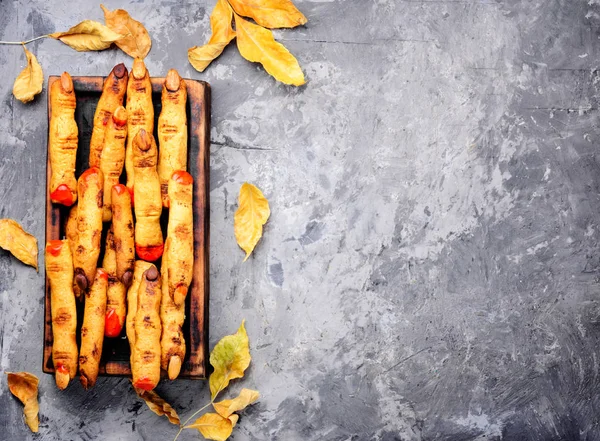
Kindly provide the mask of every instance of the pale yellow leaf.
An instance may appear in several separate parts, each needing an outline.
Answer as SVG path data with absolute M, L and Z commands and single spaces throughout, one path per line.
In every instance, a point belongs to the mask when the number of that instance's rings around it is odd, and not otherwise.
M 176 411 L 172 407 L 172 406 L 159 396 L 156 392 L 152 391 L 147 391 L 140 389 L 134 387 L 135 390 L 138 396 L 143 399 L 150 409 L 155 413 L 160 416 L 166 416 L 172 424 L 176 425 L 180 425 L 180 419 Z
M 133 19 L 127 11 L 123 9 L 118 9 L 111 11 L 106 8 L 101 4 L 100 6 L 104 13 L 106 25 L 112 30 L 118 34 L 125 35 L 114 43 L 124 52 L 134 58 L 145 58 L 150 51 L 152 43 L 149 34 L 142 23 Z
M 210 63 L 222 53 L 224 49 L 236 36 L 235 32 L 232 27 L 233 12 L 227 0 L 218 0 L 211 14 L 210 18 L 212 33 L 210 40 L 206 45 L 200 47 L 196 46 L 188 50 L 188 58 L 193 67 L 202 73 Z
M 209 379 L 209 384 L 211 392 L 211 399 L 214 399 L 217 394 L 228 386 L 230 380 L 243 377 L 245 371 L 249 365 L 251 360 L 249 349 L 249 340 L 244 326 L 245 322 L 243 320 L 236 334 L 223 337 L 212 350 L 210 357 L 210 364 L 215 368 Z
M 268 28 L 292 28 L 306 23 L 307 19 L 294 5 L 291 0 L 228 0 L 237 14 L 254 19 L 259 25 Z
M 213 404 L 214 409 L 222 416 L 226 418 L 230 417 L 234 413 L 242 410 L 259 399 L 260 393 L 257 391 L 243 388 L 237 398 L 224 400 Z
M 234 415 L 231 415 L 227 418 L 231 421 L 232 425 L 232 428 L 235 427 L 239 419 L 239 416 L 236 414 L 232 414 Z
M 20 73 L 16 79 L 13 86 L 13 93 L 16 98 L 24 103 L 32 101 L 35 95 L 39 94 L 42 90 L 44 77 L 42 69 L 35 56 L 22 45 L 27 59 L 27 65 Z
M 56 32 L 48 35 L 51 37 L 59 40 L 78 51 L 97 51 L 107 49 L 113 43 L 126 36 L 115 32 L 106 26 L 96 21 L 90 20 L 85 20 L 65 32 Z
M 200 72 L 203 72 L 213 60 L 217 58 L 228 44 L 224 42 L 219 42 L 215 43 L 209 43 L 203 46 L 195 46 L 189 49 L 188 50 L 188 60 L 193 67 Z
M 38 432 L 39 420 L 38 385 L 39 381 L 36 376 L 27 372 L 18 372 L 14 373 L 7 371 L 9 391 L 25 405 L 23 410 L 26 424 L 27 424 L 32 432 Z
M 209 440 L 220 441 L 224 441 L 231 435 L 233 426 L 232 421 L 217 414 L 213 413 L 206 413 L 199 418 L 192 424 L 184 427 L 188 429 L 195 428 L 199 430 L 203 437 Z
M 19 223 L 11 219 L 0 219 L 0 247 L 12 253 L 17 258 L 24 263 L 38 269 L 37 263 L 38 257 L 38 250 L 37 239 L 29 233 L 25 232 Z
M 238 208 L 234 216 L 234 232 L 238 244 L 246 253 L 245 261 L 250 255 L 258 242 L 262 236 L 263 227 L 270 215 L 270 210 L 268 201 L 260 190 L 252 184 L 245 183 L 241 186 L 238 201 Z
M 261 63 L 267 72 L 280 82 L 291 85 L 299 86 L 305 83 L 304 75 L 295 57 L 280 43 L 276 42 L 271 31 L 241 18 L 239 15 L 235 15 L 235 19 L 237 35 L 237 45 L 241 55 L 249 61 Z

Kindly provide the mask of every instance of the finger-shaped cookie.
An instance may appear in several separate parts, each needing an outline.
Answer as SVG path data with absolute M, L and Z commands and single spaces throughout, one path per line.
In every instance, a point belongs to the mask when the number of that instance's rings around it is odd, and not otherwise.
M 165 244 L 165 252 L 162 259 L 162 266 L 161 270 L 162 280 L 162 297 L 160 311 L 160 315 L 162 327 L 161 344 L 161 368 L 167 371 L 169 379 L 173 380 L 179 375 L 186 352 L 185 339 L 182 331 L 182 327 L 185 317 L 185 304 L 176 305 L 169 294 L 167 268 L 168 252 L 168 240 Z
M 122 172 L 125 158 L 125 142 L 127 135 L 127 112 L 125 108 L 120 106 L 113 113 L 107 127 L 104 139 L 104 146 L 100 160 L 100 168 L 103 173 L 104 181 L 104 190 L 103 195 L 104 199 L 103 210 L 103 221 L 106 222 L 110 221 L 112 217 L 112 186 L 119 184 L 119 178 Z
M 193 224 L 193 177 L 188 173 L 181 170 L 173 173 L 168 185 L 168 190 L 170 205 L 167 231 L 168 253 L 166 264 L 168 271 L 168 286 L 169 294 L 177 306 L 183 304 L 193 277 L 194 249 Z
M 174 171 L 187 169 L 187 146 L 188 134 L 186 108 L 187 96 L 187 86 L 176 70 L 172 69 L 168 73 L 162 91 L 162 109 L 158 121 L 158 137 L 159 149 L 158 172 L 161 184 L 161 194 L 164 208 L 169 206 L 168 191 L 168 183 Z
M 144 129 L 148 133 L 152 134 L 154 129 L 154 108 L 152 102 L 152 88 L 148 71 L 142 59 L 137 57 L 134 61 L 127 87 L 127 96 L 126 105 L 128 116 L 128 134 L 126 150 L 126 160 L 125 164 L 127 179 L 127 187 L 132 191 L 134 184 L 134 179 L 135 172 L 133 162 L 133 140 L 140 129 Z
M 162 206 L 160 184 L 156 168 L 157 160 L 157 149 L 155 141 L 151 134 L 141 129 L 135 137 L 133 143 L 134 165 L 136 180 L 134 195 L 136 201 L 134 205 L 136 221 L 135 228 L 135 247 L 138 257 L 144 260 L 153 262 L 160 258 L 163 252 L 163 236 L 160 221 Z
M 79 357 L 79 366 L 80 380 L 85 390 L 94 386 L 98 375 L 100 361 L 102 353 L 105 323 L 107 296 L 108 275 L 102 268 L 98 268 L 92 285 L 86 292 L 85 297 L 84 316 L 81 331 L 81 347 Z
M 105 139 L 105 135 L 110 123 L 113 113 L 118 107 L 123 105 L 124 98 L 127 87 L 128 78 L 126 66 L 122 63 L 114 67 L 104 82 L 103 86 L 103 90 L 97 105 L 94 117 L 92 134 L 90 142 L 90 146 L 89 167 L 100 167 L 101 155 L 104 147 Z
M 160 368 L 161 356 L 160 341 L 162 329 L 160 318 L 161 288 L 161 281 L 160 274 L 153 264 L 149 269 L 144 272 L 138 291 L 137 309 L 135 319 L 135 341 L 131 367 L 133 385 L 137 388 L 149 391 L 155 388 L 160 380 Z
M 135 259 L 134 236 L 134 226 L 130 195 L 127 189 L 123 184 L 113 186 L 111 199 L 113 212 L 112 225 L 114 236 L 117 266 L 117 277 L 122 281 L 126 288 L 130 286 L 132 282 Z
M 138 294 L 138 290 L 142 280 L 143 275 L 147 269 L 154 265 L 150 263 L 142 260 L 135 261 L 135 263 L 131 286 L 129 288 L 127 294 L 127 306 L 126 329 L 126 334 L 129 342 L 131 355 L 130 364 L 132 364 L 132 360 L 135 342 L 135 318 L 137 310 Z
M 73 290 L 73 263 L 70 248 L 67 240 L 52 240 L 47 243 L 45 251 L 45 258 L 46 272 L 50 287 L 53 343 L 52 348 L 52 358 L 55 370 L 56 383 L 59 389 L 65 389 L 77 373 L 78 351 L 76 339 L 77 314 L 75 296 Z
M 126 312 L 126 288 L 117 275 L 117 263 L 113 229 L 111 228 L 107 235 L 104 257 L 102 266 L 108 275 L 107 298 L 106 312 L 104 334 L 107 337 L 119 337 L 125 322 Z
M 74 271 L 74 288 L 76 296 L 80 297 L 81 293 L 91 286 L 95 278 L 97 261 L 100 253 L 100 247 L 102 227 L 103 183 L 103 175 L 99 168 L 95 167 L 87 170 L 79 177 L 78 184 L 77 235 L 77 241 L 73 257 Z
M 71 76 L 65 71 L 59 80 L 55 81 L 50 88 L 50 103 L 51 115 L 49 125 L 49 155 L 51 172 L 50 181 L 50 197 L 52 202 L 70 206 L 77 200 L 77 182 L 75 178 L 75 168 L 78 143 L 78 128 L 74 117 L 76 105 L 76 101 L 73 82 Z

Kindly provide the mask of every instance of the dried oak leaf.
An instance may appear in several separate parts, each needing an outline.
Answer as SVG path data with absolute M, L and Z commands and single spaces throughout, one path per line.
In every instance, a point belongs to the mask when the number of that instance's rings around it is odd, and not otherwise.
M 152 43 L 149 34 L 142 23 L 133 19 L 127 11 L 123 9 L 117 9 L 113 11 L 108 10 L 102 3 L 100 6 L 104 13 L 106 25 L 112 30 L 118 34 L 125 35 L 114 43 L 125 53 L 134 58 L 145 58 L 150 51 Z
M 96 21 L 90 20 L 85 20 L 65 32 L 56 32 L 48 35 L 51 37 L 59 40 L 78 51 L 98 51 L 106 49 L 113 43 L 126 36 L 113 31 L 108 27 Z
M 13 95 L 19 100 L 24 103 L 32 101 L 37 94 L 41 93 L 43 85 L 44 78 L 42 69 L 34 54 L 27 50 L 23 44 L 23 48 L 27 59 L 27 65 L 20 73 L 16 79 L 13 86 Z
M 237 45 L 241 55 L 249 61 L 260 63 L 268 73 L 280 82 L 291 85 L 299 86 L 305 83 L 304 75 L 296 58 L 280 43 L 275 40 L 271 31 L 262 27 L 245 20 L 236 14 L 235 18 L 237 37 Z
M 210 40 L 205 46 L 196 46 L 188 50 L 188 58 L 193 67 L 202 73 L 210 63 L 221 54 L 226 46 L 235 38 L 236 34 L 232 27 L 233 12 L 227 0 L 218 0 L 211 14 L 210 18 L 212 33 Z
M 245 183 L 241 186 L 238 201 L 238 208 L 234 216 L 234 232 L 238 244 L 246 253 L 244 261 L 249 257 L 258 242 L 262 236 L 263 227 L 270 215 L 270 210 L 268 201 L 257 187 L 249 183 Z
M 237 14 L 254 19 L 258 25 L 268 28 L 292 28 L 306 23 L 307 19 L 294 5 L 291 0 L 228 0 Z
M 187 429 L 195 428 L 199 430 L 203 437 L 210 440 L 220 441 L 224 441 L 231 435 L 233 427 L 233 423 L 230 419 L 222 417 L 221 415 L 214 413 L 206 413 L 199 418 L 192 424 L 184 427 Z
M 38 250 L 37 239 L 29 233 L 25 232 L 19 223 L 11 219 L 0 219 L 0 247 L 12 253 L 17 258 L 24 263 L 34 267 L 37 271 Z
M 251 360 L 249 349 L 249 340 L 244 326 L 245 322 L 244 320 L 235 334 L 226 336 L 219 341 L 211 353 L 210 358 L 210 364 L 215 368 L 209 379 L 209 383 L 211 394 L 211 399 L 215 398 L 217 394 L 228 386 L 230 380 L 243 377 L 244 372 L 249 365 Z
M 21 401 L 25 405 L 23 410 L 26 424 L 27 424 L 32 432 L 38 432 L 39 420 L 38 385 L 39 381 L 36 376 L 27 372 L 7 372 L 9 389 L 11 393 Z
M 258 391 L 243 388 L 237 398 L 224 400 L 217 403 L 213 403 L 213 406 L 217 413 L 226 418 L 229 418 L 234 413 L 242 410 L 259 399 L 260 395 Z
M 146 391 L 134 387 L 135 390 L 138 396 L 143 399 L 150 409 L 155 413 L 160 416 L 166 416 L 172 424 L 176 425 L 180 425 L 180 419 L 176 411 L 172 408 L 170 404 L 160 397 L 156 392 L 152 391 Z

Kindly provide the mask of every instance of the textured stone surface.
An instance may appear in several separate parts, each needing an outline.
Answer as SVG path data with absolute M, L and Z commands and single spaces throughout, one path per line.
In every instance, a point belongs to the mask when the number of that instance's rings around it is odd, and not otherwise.
M 600 2 L 596 0 L 430 0 L 297 0 L 297 4 L 310 20 L 305 28 L 275 32 L 300 61 L 309 83 L 297 89 L 277 84 L 259 67 L 242 60 L 233 46 L 202 75 L 187 63 L 186 48 L 206 42 L 212 1 L 106 1 L 108 8 L 122 6 L 147 25 L 155 43 L 146 63 L 154 76 L 176 67 L 184 76 L 208 80 L 213 87 L 211 166 L 211 346 L 246 318 L 254 360 L 246 379 L 231 388 L 251 387 L 262 391 L 262 401 L 243 414 L 233 440 L 598 440 L 600 310 L 598 306 L 600 181 L 598 121 Z M 32 437 L 21 422 L 21 406 L 8 394 L 4 377 L 0 379 L 0 438 L 59 440 L 169 440 L 176 432 L 165 419 L 158 418 L 135 398 L 126 379 L 100 379 L 95 389 L 86 394 L 77 383 L 59 393 L 51 377 L 41 373 L 43 277 L 0 251 L 0 370 L 28 370 L 41 376 L 41 437 Z M 26 106 L 12 99 L 11 83 L 25 63 L 19 46 L 0 46 L 0 216 L 15 218 L 43 242 L 46 133 L 46 92 Z M 0 39 L 17 40 L 65 29 L 85 18 L 102 19 L 97 2 L 0 0 Z M 232 225 L 238 189 L 245 180 L 259 185 L 271 202 L 272 214 L 259 247 L 245 264 L 234 238 Z M 76 75 L 104 75 L 118 62 L 132 63 L 122 52 L 78 53 L 55 41 L 43 40 L 30 45 L 48 76 L 66 70 Z M 184 417 L 205 403 L 209 394 L 204 382 L 180 381 L 159 386 L 159 391 Z M 180 440 L 198 439 L 198 433 L 188 432 Z

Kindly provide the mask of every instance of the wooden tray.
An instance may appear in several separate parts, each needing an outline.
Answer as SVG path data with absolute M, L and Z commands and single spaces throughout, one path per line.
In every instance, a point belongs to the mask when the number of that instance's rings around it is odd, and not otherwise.
M 201 81 L 185 79 L 188 94 L 187 111 L 189 135 L 188 144 L 188 171 L 194 178 L 194 276 L 186 301 L 186 317 L 183 328 L 186 344 L 186 356 L 179 378 L 204 379 L 207 374 L 208 348 L 209 252 L 209 200 L 208 196 L 209 180 L 210 85 Z M 104 77 L 93 77 L 73 76 L 73 80 L 77 103 L 75 117 L 79 131 L 79 141 L 76 165 L 76 178 L 88 168 L 89 148 L 95 110 L 102 91 Z M 124 327 L 121 336 L 117 338 L 105 338 L 100 367 L 100 375 L 111 376 L 131 376 L 129 360 L 130 350 Z M 65 238 L 64 228 L 68 213 L 68 208 L 50 203 L 49 180 L 51 170 L 48 156 L 47 173 L 46 219 L 46 241 Z M 53 374 L 54 370 L 51 353 L 53 340 L 50 301 L 50 285 L 46 276 L 45 295 L 45 311 L 43 372 Z M 155 115 L 155 139 L 158 117 L 161 110 L 161 93 L 165 78 L 152 78 L 152 98 Z M 80 342 L 80 330 L 83 319 L 83 303 L 78 301 L 78 346 Z M 168 211 L 164 209 L 161 222 L 165 236 Z M 61 77 L 49 76 L 47 90 L 51 91 L 51 85 Z M 104 223 L 102 242 L 104 248 L 106 234 L 110 223 Z M 50 96 L 48 92 L 48 121 L 51 115 Z M 102 253 L 98 261 L 102 263 Z

